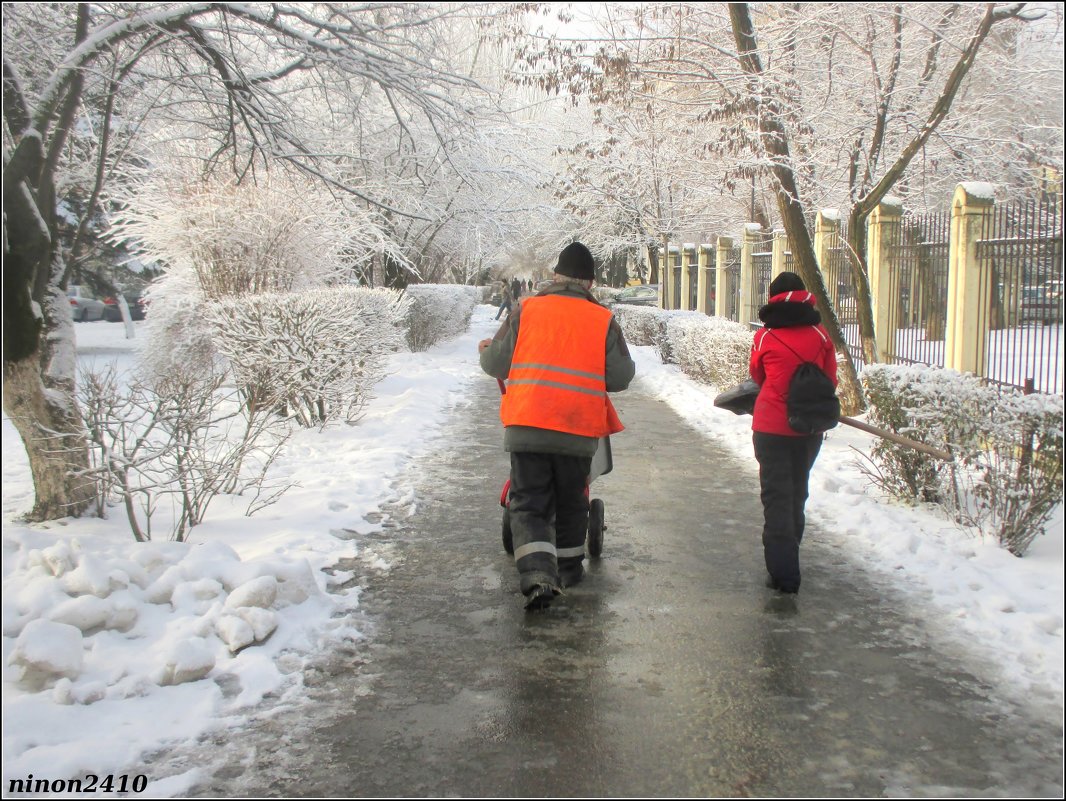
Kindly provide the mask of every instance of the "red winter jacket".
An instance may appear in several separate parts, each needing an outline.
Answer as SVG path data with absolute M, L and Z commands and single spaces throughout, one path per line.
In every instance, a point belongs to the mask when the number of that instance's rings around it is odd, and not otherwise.
M 806 436 L 794 431 L 788 424 L 786 402 L 790 380 L 798 366 L 805 360 L 815 362 L 837 385 L 837 362 L 834 348 L 815 308 L 815 298 L 810 292 L 794 291 L 771 297 L 769 303 L 760 310 L 759 315 L 766 326 L 755 333 L 749 365 L 750 376 L 761 388 L 754 407 L 752 430 L 759 432 L 789 436 Z

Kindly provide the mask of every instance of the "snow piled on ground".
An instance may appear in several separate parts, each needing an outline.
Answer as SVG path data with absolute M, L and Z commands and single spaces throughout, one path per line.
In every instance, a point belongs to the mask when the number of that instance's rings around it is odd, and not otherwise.
M 354 558 L 367 570 L 388 571 L 396 559 L 382 531 L 387 504 L 413 507 L 416 498 L 401 476 L 414 459 L 429 449 L 474 380 L 487 380 L 478 367 L 475 343 L 495 330 L 494 307 L 479 306 L 468 333 L 426 352 L 397 354 L 359 425 L 296 432 L 274 471 L 295 485 L 279 502 L 249 519 L 237 499 L 217 499 L 204 523 L 192 530 L 190 543 L 134 543 L 121 514 L 29 526 L 16 520 L 33 502 L 25 453 L 9 420 L 3 421 L 3 782 L 24 777 L 74 778 L 87 774 L 150 773 L 143 755 L 167 744 L 194 741 L 207 732 L 241 725 L 263 699 L 281 705 L 302 695 L 301 670 L 317 651 L 362 636 L 355 623 L 360 591 L 352 573 L 335 570 L 340 559 Z M 855 450 L 868 451 L 870 436 L 841 426 L 830 433 L 812 475 L 809 515 L 824 536 L 839 539 L 855 559 L 886 573 L 927 612 L 926 616 L 993 659 L 997 682 L 1061 706 L 1063 678 L 1063 541 L 1061 512 L 1023 560 L 958 528 L 934 509 L 905 507 L 874 496 L 855 465 Z M 632 348 L 639 367 L 634 387 L 660 397 L 704 435 L 751 459 L 750 420 L 712 407 L 715 389 L 697 384 L 658 359 L 652 348 Z M 132 364 L 134 342 L 123 339 L 123 326 L 100 322 L 77 325 L 79 360 L 117 359 L 121 367 Z M 196 781 L 196 771 L 149 784 L 152 795 L 181 795 Z
M 332 569 L 343 558 L 356 558 L 361 568 L 387 572 L 394 559 L 388 544 L 365 536 L 383 529 L 385 504 L 414 504 L 412 493 L 397 480 L 412 460 L 431 447 L 455 405 L 465 402 L 467 384 L 479 376 L 476 342 L 496 329 L 490 307 L 478 307 L 470 332 L 424 353 L 397 353 L 359 424 L 297 431 L 274 468 L 275 475 L 295 485 L 275 504 L 249 518 L 240 499 L 216 498 L 204 523 L 192 529 L 189 543 L 135 543 L 118 508 L 107 518 L 69 519 L 31 527 L 16 520 L 32 506 L 33 494 L 25 452 L 9 419 L 3 420 L 3 782 L 28 776 L 66 778 L 127 772 L 132 776 L 144 753 L 168 743 L 189 741 L 220 727 L 239 725 L 264 697 L 280 704 L 301 695 L 301 670 L 316 651 L 362 635 L 350 622 L 360 594 L 351 573 Z M 125 340 L 122 325 L 101 322 L 76 325 L 80 363 L 116 361 L 123 370 L 133 365 L 137 340 Z M 152 794 L 180 795 L 196 777 L 192 774 L 151 785 Z

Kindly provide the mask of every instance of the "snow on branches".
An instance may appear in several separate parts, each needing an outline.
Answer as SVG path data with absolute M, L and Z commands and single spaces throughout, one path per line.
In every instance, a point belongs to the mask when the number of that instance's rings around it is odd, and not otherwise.
M 861 374 L 871 405 L 870 420 L 877 425 L 952 452 L 957 458 L 947 471 L 919 453 L 886 440 L 878 440 L 866 464 L 859 465 L 874 485 L 902 500 L 938 502 L 953 511 L 958 520 L 996 538 L 999 543 L 1020 557 L 1041 531 L 1056 506 L 1062 502 L 1063 404 L 1062 395 L 1024 395 L 1016 390 L 985 385 L 976 377 L 951 370 L 937 370 L 922 366 L 870 365 Z
M 330 194 L 320 186 L 277 168 L 254 181 L 237 182 L 234 178 L 203 177 L 195 172 L 196 161 L 178 158 L 148 172 L 125 199 L 126 207 L 115 223 L 110 236 L 134 248 L 142 260 L 161 262 L 169 273 L 189 272 L 195 275 L 201 294 L 208 299 L 304 289 L 344 281 L 379 253 L 403 261 L 376 215 Z
M 647 307 L 617 305 L 612 308 L 629 344 L 655 346 L 664 363 L 677 363 L 685 374 L 703 383 L 726 389 L 747 379 L 752 334 L 745 326 L 723 318 L 707 316 L 697 312 L 667 311 Z
M 478 287 L 462 285 L 422 285 L 409 285 L 405 291 L 411 302 L 407 317 L 407 344 L 413 352 L 424 351 L 436 343 L 459 335 L 467 330 L 474 307 L 481 302 L 482 290 Z
M 404 348 L 405 324 L 410 301 L 391 290 L 334 287 L 292 293 L 256 295 L 219 300 L 206 306 L 207 318 L 216 330 L 215 347 L 226 359 L 249 408 L 279 409 L 308 427 L 339 420 L 351 423 L 359 418 L 375 384 L 384 377 L 387 355 Z

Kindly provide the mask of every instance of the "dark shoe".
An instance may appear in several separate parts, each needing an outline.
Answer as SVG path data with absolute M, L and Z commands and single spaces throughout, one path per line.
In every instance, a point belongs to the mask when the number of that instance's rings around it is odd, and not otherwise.
M 776 581 L 772 576 L 768 576 L 765 583 L 765 587 L 787 594 L 797 594 L 799 589 L 798 585 L 783 585 Z
M 560 594 L 560 590 L 550 585 L 538 584 L 533 587 L 526 597 L 525 609 L 531 611 L 536 611 L 548 608 L 556 595 Z
M 584 577 L 585 573 L 583 565 L 580 561 L 572 565 L 560 565 L 559 569 L 560 583 L 563 588 L 569 588 L 579 583 Z

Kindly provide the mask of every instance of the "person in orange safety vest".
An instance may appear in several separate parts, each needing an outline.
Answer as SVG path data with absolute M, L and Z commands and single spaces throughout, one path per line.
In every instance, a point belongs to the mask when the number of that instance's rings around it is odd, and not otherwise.
M 636 370 L 621 330 L 610 311 L 598 303 L 590 292 L 595 276 L 594 259 L 586 246 L 576 241 L 562 250 L 555 268 L 554 283 L 536 295 L 522 299 L 493 338 L 479 342 L 481 369 L 506 383 L 500 414 L 505 429 L 504 447 L 511 455 L 510 518 L 515 560 L 527 609 L 544 609 L 564 589 L 582 580 L 589 502 L 585 490 L 599 439 L 623 428 L 607 393 L 626 390 Z

